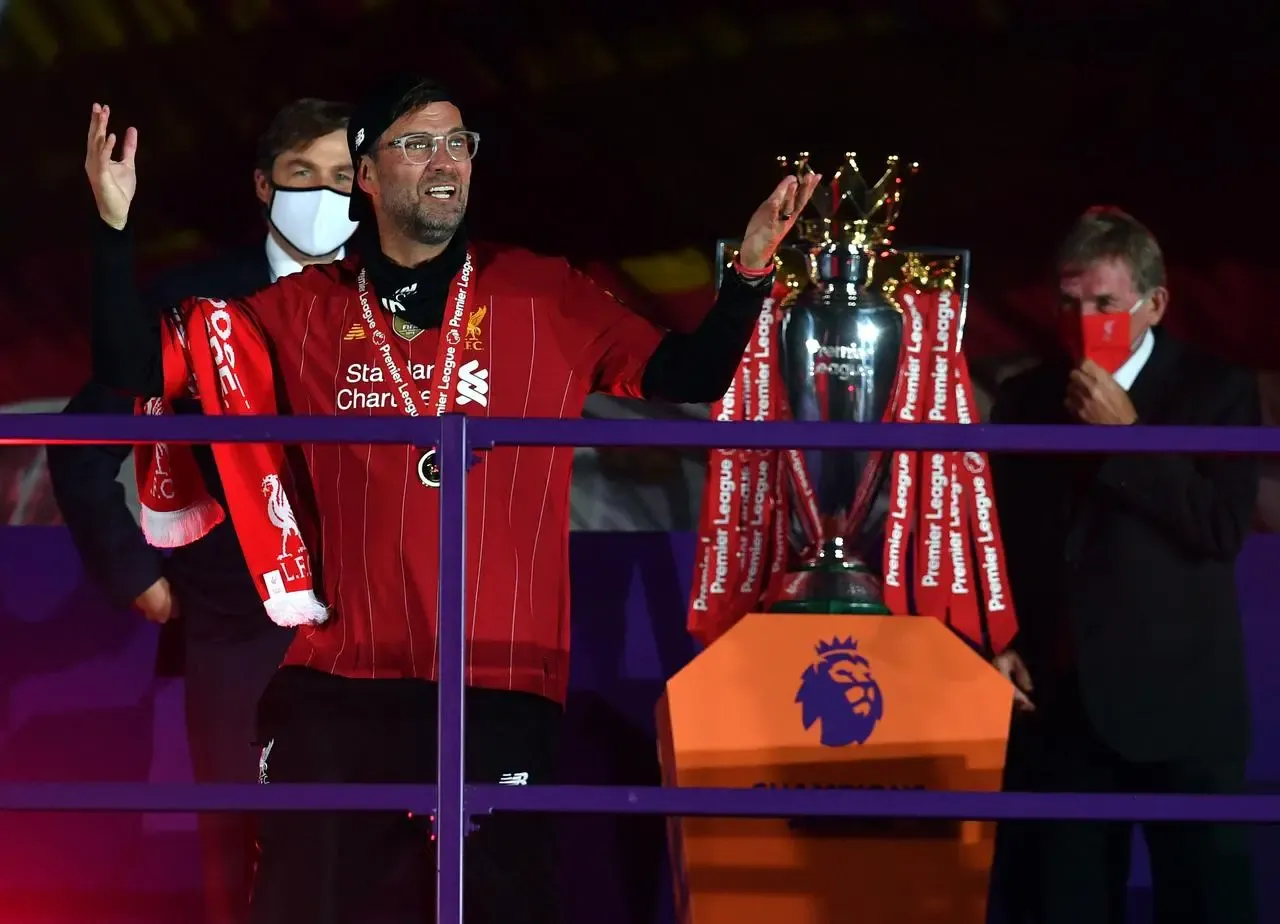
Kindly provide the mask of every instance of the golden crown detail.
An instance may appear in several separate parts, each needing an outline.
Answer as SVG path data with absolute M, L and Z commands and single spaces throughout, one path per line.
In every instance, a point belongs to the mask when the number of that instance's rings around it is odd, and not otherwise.
M 806 210 L 796 221 L 796 231 L 802 239 L 810 243 L 842 243 L 862 247 L 888 246 L 890 233 L 894 231 L 901 204 L 903 176 L 918 173 L 919 163 L 903 163 L 897 155 L 888 156 L 884 174 L 872 185 L 859 170 L 856 153 L 845 154 L 845 161 L 831 178 L 815 190 Z M 779 156 L 779 165 L 800 178 L 813 172 L 808 151 L 793 158 Z

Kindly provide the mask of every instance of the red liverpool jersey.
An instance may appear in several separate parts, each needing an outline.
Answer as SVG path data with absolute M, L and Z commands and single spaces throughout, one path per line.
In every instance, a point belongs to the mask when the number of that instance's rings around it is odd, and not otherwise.
M 436 678 L 439 491 L 425 485 L 419 475 L 420 450 L 397 445 L 303 445 L 318 516 L 320 575 L 333 614 L 324 626 L 301 628 L 284 661 L 354 678 Z M 455 381 L 457 410 L 474 416 L 575 418 L 592 390 L 638 398 L 641 374 L 663 333 L 560 259 L 544 258 L 522 250 L 477 247 Z M 469 685 L 531 692 L 563 702 L 568 679 L 569 617 L 568 533 L 572 448 L 504 447 L 485 452 L 468 474 L 466 680 Z M 402 401 L 383 355 L 388 346 L 422 394 L 417 406 L 426 412 L 441 329 L 418 329 L 378 308 L 381 327 L 370 336 L 357 290 L 355 259 L 298 273 L 246 301 L 272 344 L 286 413 L 343 417 L 402 414 Z

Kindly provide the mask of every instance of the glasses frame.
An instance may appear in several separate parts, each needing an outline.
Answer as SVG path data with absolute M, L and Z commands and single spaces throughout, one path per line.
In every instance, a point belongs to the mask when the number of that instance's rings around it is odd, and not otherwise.
M 471 140 L 470 154 L 464 157 L 456 156 L 446 144 L 445 150 L 448 157 L 455 162 L 461 163 L 473 160 L 478 152 L 480 137 L 478 132 L 467 130 L 458 130 L 441 135 L 435 135 L 424 132 L 416 132 L 405 135 L 386 143 L 384 148 L 397 148 L 407 163 L 419 166 L 430 163 L 438 151 L 441 142 L 457 136 L 463 136 Z M 406 145 L 422 139 L 429 139 L 431 144 L 430 152 L 420 161 L 416 160 L 409 154 Z

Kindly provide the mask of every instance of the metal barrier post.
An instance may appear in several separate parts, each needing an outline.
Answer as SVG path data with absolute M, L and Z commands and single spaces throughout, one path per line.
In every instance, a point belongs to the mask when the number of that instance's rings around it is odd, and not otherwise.
M 463 856 L 466 825 L 464 785 L 464 699 L 466 547 L 466 471 L 470 452 L 465 415 L 451 414 L 443 417 L 437 453 L 440 467 L 439 527 L 438 684 L 438 795 L 435 822 L 437 861 L 437 924 L 463 924 Z

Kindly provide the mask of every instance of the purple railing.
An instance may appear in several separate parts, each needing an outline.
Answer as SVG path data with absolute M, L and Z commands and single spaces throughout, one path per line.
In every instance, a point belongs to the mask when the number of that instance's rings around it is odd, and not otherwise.
M 4 415 L 0 417 L 0 444 L 172 442 L 397 443 L 436 447 L 441 470 L 440 565 L 439 765 L 437 786 L 390 785 L 28 784 L 0 785 L 0 811 L 231 811 L 378 810 L 436 814 L 438 924 L 461 924 L 464 836 L 470 816 L 496 811 L 523 811 L 775 817 L 822 816 L 903 817 L 966 819 L 1057 818 L 1280 823 L 1280 796 L 1206 796 L 765 790 L 567 786 L 513 787 L 463 784 L 465 573 L 465 471 L 472 454 L 498 445 L 881 449 L 1099 453 L 1280 453 L 1280 429 L 1263 428 L 982 426 L 823 423 L 747 423 L 469 418 L 346 418 L 288 417 L 136 417 L 53 415 Z

